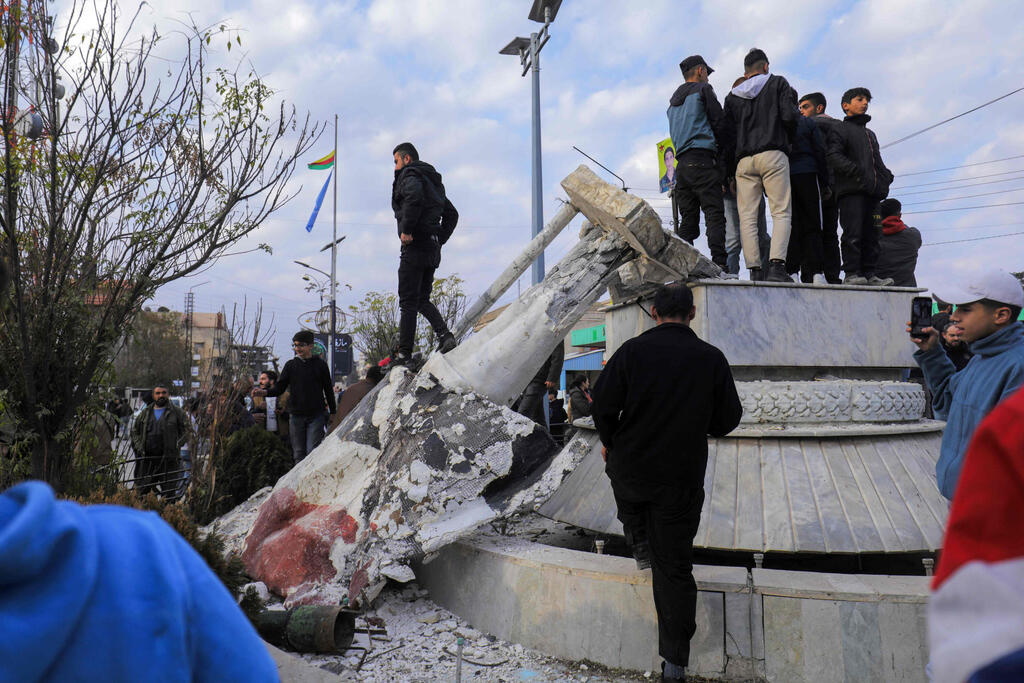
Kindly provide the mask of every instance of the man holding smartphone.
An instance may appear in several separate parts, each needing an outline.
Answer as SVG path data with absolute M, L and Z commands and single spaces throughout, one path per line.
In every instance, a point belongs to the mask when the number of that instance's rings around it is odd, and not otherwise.
M 961 338 L 975 355 L 959 373 L 939 342 L 939 331 L 928 325 L 918 332 L 909 324 L 907 330 L 918 349 L 914 356 L 933 395 L 933 407 L 936 418 L 946 420 L 936 472 L 940 493 L 952 501 L 968 444 L 977 425 L 999 402 L 1024 384 L 1024 326 L 1018 321 L 1024 302 L 1024 289 L 1014 276 L 1002 270 L 994 269 L 972 274 L 961 282 L 951 284 L 933 292 L 936 299 L 956 307 L 949 320 L 961 330 Z

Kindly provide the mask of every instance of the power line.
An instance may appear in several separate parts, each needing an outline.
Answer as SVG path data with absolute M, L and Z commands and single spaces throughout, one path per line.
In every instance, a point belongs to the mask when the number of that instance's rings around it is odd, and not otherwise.
M 975 209 L 979 209 L 1001 207 L 1007 206 L 1024 205 L 1024 201 L 1017 202 L 999 203 L 996 204 L 969 206 L 963 207 L 957 207 L 942 209 L 924 210 L 909 212 L 905 212 L 904 215 L 945 212 Z
M 977 162 L 958 166 L 934 169 L 898 174 L 898 177 L 903 177 L 927 174 L 972 167 L 991 164 L 1014 159 L 1024 158 L 1024 154 L 1009 157 L 987 161 Z
M 996 235 L 964 239 L 923 244 L 922 247 L 968 242 L 999 238 L 1011 236 L 1024 235 L 1024 231 L 1018 232 Z
M 1024 90 L 1024 87 L 1021 87 L 971 109 L 949 118 L 903 137 L 886 145 L 882 145 L 880 149 L 884 149 L 905 141 L 952 121 L 967 115 Z
M 1024 174 L 1003 179 L 985 181 L 977 183 L 971 183 L 948 187 L 929 190 L 922 190 L 913 192 L 899 193 L 902 196 L 906 196 L 933 193 L 947 192 L 965 188 L 996 184 L 1024 179 Z
M 1016 188 L 1006 189 L 963 196 L 926 200 L 915 202 L 905 203 L 901 206 L 911 206 L 931 203 L 944 202 L 984 196 L 999 195 L 1024 190 L 1024 187 L 1020 187 Z
M 1024 169 L 1016 169 L 1008 171 L 975 176 L 968 178 L 954 179 L 942 181 L 937 181 L 912 185 L 894 187 L 889 190 L 898 190 L 949 184 L 965 182 L 981 179 L 1007 175 L 1024 172 Z

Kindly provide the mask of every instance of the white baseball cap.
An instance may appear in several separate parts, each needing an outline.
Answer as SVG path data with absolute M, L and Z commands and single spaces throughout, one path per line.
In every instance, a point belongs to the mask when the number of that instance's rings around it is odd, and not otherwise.
M 1024 308 L 1024 289 L 1019 281 L 1011 274 L 1001 269 L 992 269 L 972 273 L 958 281 L 942 285 L 933 291 L 933 297 L 943 303 L 958 305 L 970 303 L 985 299 L 1004 304 Z

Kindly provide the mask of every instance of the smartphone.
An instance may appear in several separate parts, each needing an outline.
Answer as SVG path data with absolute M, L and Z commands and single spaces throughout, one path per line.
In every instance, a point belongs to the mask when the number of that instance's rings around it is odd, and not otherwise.
M 916 297 L 912 300 L 911 313 L 911 329 L 910 336 L 916 339 L 921 340 L 926 339 L 928 335 L 922 331 L 923 329 L 932 325 L 932 299 L 927 297 Z

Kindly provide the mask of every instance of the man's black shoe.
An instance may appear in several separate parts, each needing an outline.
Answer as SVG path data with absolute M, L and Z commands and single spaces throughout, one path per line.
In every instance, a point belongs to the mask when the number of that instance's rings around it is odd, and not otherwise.
M 769 263 L 768 273 L 765 279 L 768 282 L 793 282 L 792 278 L 787 274 L 784 260 L 776 259 L 772 259 Z
M 764 281 L 764 277 L 762 273 L 762 269 L 759 267 L 754 267 L 749 269 L 749 280 L 752 282 L 759 282 Z
M 411 357 L 409 354 L 402 352 L 396 352 L 391 357 L 389 367 L 392 367 L 409 365 L 411 361 Z
M 633 555 L 639 570 L 651 569 L 650 551 L 649 544 L 645 541 L 643 542 L 635 543 L 632 547 Z
M 457 347 L 457 342 L 453 335 L 449 332 L 440 337 L 438 349 L 442 354 L 445 354 Z
M 665 668 L 665 662 L 662 662 L 662 674 L 661 679 L 662 683 L 685 683 L 686 679 L 685 677 L 672 677 L 666 676 L 664 672 Z

